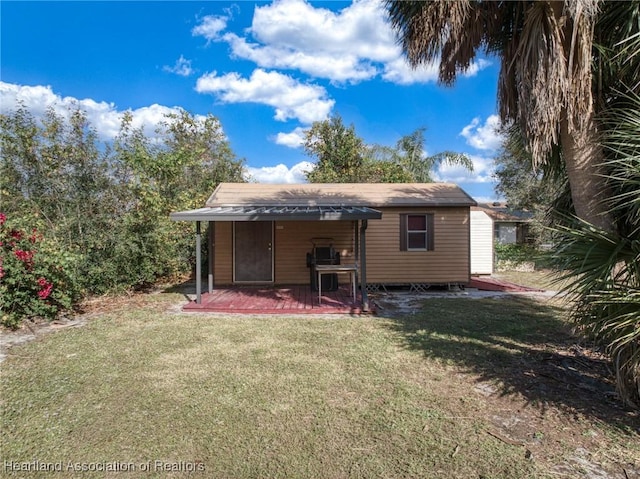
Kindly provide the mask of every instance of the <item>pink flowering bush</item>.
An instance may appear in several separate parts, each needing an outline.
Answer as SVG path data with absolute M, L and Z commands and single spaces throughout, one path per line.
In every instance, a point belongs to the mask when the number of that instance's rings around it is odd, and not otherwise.
M 61 311 L 71 308 L 73 304 L 80 296 L 80 292 L 72 273 L 77 257 L 61 251 L 51 242 L 47 242 L 36 228 L 26 229 L 18 226 L 16 222 L 9 222 L 5 214 L 0 212 L 0 324 L 10 328 L 17 328 L 22 320 L 35 318 L 54 319 Z

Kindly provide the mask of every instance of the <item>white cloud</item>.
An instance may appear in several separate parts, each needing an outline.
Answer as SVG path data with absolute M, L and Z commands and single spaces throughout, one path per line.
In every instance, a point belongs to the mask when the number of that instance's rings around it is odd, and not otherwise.
M 24 86 L 0 82 L 0 112 L 5 113 L 18 107 L 18 103 L 22 103 L 36 119 L 42 118 L 48 108 L 53 108 L 57 115 L 68 119 L 70 109 L 73 110 L 79 108 L 84 111 L 91 126 L 96 129 L 99 138 L 103 141 L 110 141 L 116 136 L 119 130 L 123 112 L 118 110 L 114 103 L 98 102 L 92 99 L 79 99 L 71 97 L 63 97 L 54 93 L 50 86 Z M 166 114 L 179 112 L 180 109 L 155 104 L 130 111 L 133 117 L 133 127 L 144 127 L 144 132 L 147 137 L 152 138 L 156 136 L 155 130 Z
M 250 60 L 264 68 L 283 68 L 299 70 L 315 77 L 326 78 L 336 82 L 358 82 L 378 75 L 379 67 L 373 63 L 385 62 L 398 57 L 400 51 L 392 31 L 387 23 L 383 7 L 377 0 L 360 0 L 337 12 L 322 8 L 315 8 L 303 0 L 278 0 L 272 3 L 255 9 L 252 25 L 247 32 L 255 41 L 232 34 L 221 37 L 232 46 L 232 52 L 238 57 Z
M 380 76 L 387 81 L 402 84 L 423 83 L 437 81 L 437 64 L 412 69 L 408 64 L 387 17 L 386 10 L 381 0 L 355 0 L 348 6 L 338 11 L 313 6 L 304 0 L 276 0 L 271 3 L 255 8 L 251 27 L 242 34 L 225 32 L 228 18 L 220 16 L 208 16 L 192 31 L 194 35 L 202 35 L 209 41 L 225 42 L 229 44 L 235 57 L 251 61 L 262 69 L 290 69 L 299 71 L 316 78 L 327 79 L 335 83 L 356 83 Z M 488 62 L 479 59 L 464 75 L 471 76 L 487 66 Z
M 434 176 L 437 181 L 457 183 L 489 183 L 493 182 L 493 175 L 495 167 L 493 157 L 489 157 L 467 154 L 472 162 L 474 169 L 473 173 L 463 167 L 458 165 L 442 164 L 438 169 Z
M 294 165 L 290 168 L 283 164 L 279 164 L 273 167 L 264 167 L 258 168 L 250 167 L 246 167 L 247 179 L 260 183 L 276 183 L 280 184 L 284 183 L 291 184 L 306 183 L 306 178 L 305 173 L 313 168 L 314 164 L 307 161 L 303 161 Z
M 197 80 L 196 91 L 202 93 L 213 93 L 224 103 L 256 103 L 268 105 L 274 107 L 276 111 L 274 118 L 280 121 L 285 121 L 289 119 L 296 119 L 305 124 L 310 124 L 316 121 L 324 120 L 329 114 L 334 105 L 335 101 L 327 98 L 326 90 L 321 86 L 301 83 L 289 76 L 276 72 L 269 72 L 256 68 L 249 79 L 242 78 L 238 73 L 231 73 L 220 76 L 215 72 L 207 74 Z
M 227 27 L 228 17 L 222 16 L 209 15 L 204 17 L 199 25 L 198 25 L 192 29 L 192 36 L 203 36 L 209 41 L 214 41 L 219 40 L 221 32 Z
M 360 61 L 357 57 L 346 51 L 340 56 L 325 52 L 311 52 L 276 46 L 264 46 L 253 43 L 248 43 L 245 39 L 231 33 L 224 36 L 229 43 L 235 56 L 254 62 L 259 66 L 265 68 L 295 69 L 317 78 L 327 78 L 337 82 L 354 82 L 373 78 L 377 73 L 377 69 L 369 63 Z
M 469 67 L 466 71 L 462 72 L 461 75 L 467 78 L 477 76 L 478 72 L 490 66 L 492 63 L 488 60 L 481 58 L 475 62 L 471 63 Z
M 498 115 L 492 115 L 488 117 L 483 126 L 479 117 L 474 118 L 470 124 L 464 127 L 460 133 L 466 140 L 467 144 L 477 149 L 482 150 L 494 151 L 500 148 L 504 138 L 499 134 L 498 129 L 501 124 Z
M 403 85 L 418 83 L 436 82 L 438 78 L 439 69 L 439 62 L 434 62 L 427 66 L 421 66 L 418 68 L 413 69 L 403 56 L 399 57 L 389 62 L 385 66 L 382 78 L 390 82 Z
M 505 198 L 495 194 L 496 195 L 490 197 L 486 196 L 474 196 L 473 198 L 476 202 L 480 204 L 485 203 L 489 203 L 489 204 L 493 203 L 497 201 L 505 201 Z
M 300 146 L 304 143 L 304 138 L 306 130 L 307 129 L 299 127 L 288 133 L 278 133 L 275 138 L 275 143 L 292 148 L 296 148 Z
M 193 36 L 203 36 L 209 42 L 224 42 L 229 45 L 233 56 L 256 63 L 257 67 L 248 79 L 234 72 L 219 75 L 215 72 L 204 75 L 197 81 L 196 92 L 213 94 L 221 101 L 227 103 L 259 103 L 275 108 L 275 119 L 281 121 L 296 119 L 305 125 L 326 119 L 336 103 L 321 86 L 301 82 L 274 70 L 295 70 L 315 78 L 327 79 L 334 83 L 356 83 L 379 77 L 388 82 L 405 85 L 437 81 L 438 63 L 413 69 L 409 66 L 396 39 L 395 33 L 389 23 L 386 10 L 381 0 L 354 0 L 349 6 L 337 11 L 312 6 L 306 0 L 276 0 L 271 3 L 255 7 L 251 26 L 242 33 L 226 31 L 232 13 L 228 11 L 228 16 L 206 16 L 192 31 Z M 297 147 L 301 144 L 300 131 L 280 133 L 273 139 L 276 143 L 290 147 Z M 472 76 L 489 63 L 480 59 L 466 74 Z
M 187 77 L 193 74 L 195 72 L 191 66 L 191 61 L 186 59 L 182 54 L 176 62 L 174 66 L 164 66 L 162 70 L 172 73 L 174 73 L 180 76 Z

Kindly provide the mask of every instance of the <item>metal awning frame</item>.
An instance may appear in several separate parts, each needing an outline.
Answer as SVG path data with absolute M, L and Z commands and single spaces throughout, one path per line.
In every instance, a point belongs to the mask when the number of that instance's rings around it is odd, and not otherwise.
M 382 215 L 381 211 L 365 206 L 305 206 L 275 206 L 229 206 L 207 207 L 193 210 L 171 213 L 170 218 L 176 221 L 321 221 L 325 220 L 334 221 L 352 221 L 372 219 L 380 219 Z

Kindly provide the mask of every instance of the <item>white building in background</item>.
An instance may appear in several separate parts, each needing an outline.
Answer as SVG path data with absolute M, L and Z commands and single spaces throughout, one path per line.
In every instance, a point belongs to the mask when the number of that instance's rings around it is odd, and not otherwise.
M 497 243 L 506 244 L 521 244 L 530 242 L 531 238 L 529 229 L 533 215 L 530 211 L 517 210 L 511 209 L 505 202 L 496 202 L 492 203 L 479 203 L 475 210 L 484 212 L 492 218 L 494 226 L 494 239 Z
M 529 230 L 530 223 L 533 215 L 529 212 L 510 209 L 507 204 L 501 202 L 481 203 L 471 209 L 470 224 L 471 252 L 471 275 L 488 275 L 493 274 L 495 265 L 494 244 L 520 244 L 527 243 L 531 240 Z
M 486 212 L 472 208 L 470 215 L 470 229 L 471 249 L 470 262 L 472 275 L 489 275 L 493 274 L 494 260 L 494 225 L 493 220 Z

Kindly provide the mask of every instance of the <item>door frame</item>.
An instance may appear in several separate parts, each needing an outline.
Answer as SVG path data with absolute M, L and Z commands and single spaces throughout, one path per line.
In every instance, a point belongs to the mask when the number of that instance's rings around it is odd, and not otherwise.
M 270 241 L 271 245 L 270 252 L 271 250 L 270 266 L 271 272 L 269 280 L 236 280 L 236 260 L 237 256 L 236 251 L 236 221 L 232 221 L 232 266 L 233 284 L 266 284 L 275 282 L 275 258 L 274 227 L 275 221 L 257 221 L 261 223 L 269 223 L 271 236 Z

